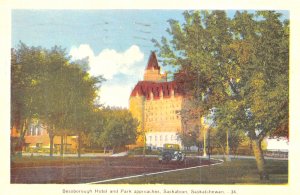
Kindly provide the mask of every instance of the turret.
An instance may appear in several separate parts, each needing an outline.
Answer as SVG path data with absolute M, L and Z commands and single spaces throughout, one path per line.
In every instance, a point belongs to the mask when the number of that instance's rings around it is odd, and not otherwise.
M 145 69 L 144 77 L 144 81 L 162 82 L 168 81 L 167 80 L 166 74 L 161 74 L 160 71 L 160 65 L 159 67 L 158 62 L 156 56 L 154 52 L 152 52 L 149 58 L 148 63 Z

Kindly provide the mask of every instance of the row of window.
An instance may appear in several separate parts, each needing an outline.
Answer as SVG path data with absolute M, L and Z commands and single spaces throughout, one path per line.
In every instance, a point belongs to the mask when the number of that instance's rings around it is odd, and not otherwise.
M 177 104 L 176 106 L 172 105 L 166 105 L 165 104 L 161 105 L 153 106 L 149 105 L 151 106 L 146 106 L 146 109 L 150 110 L 165 109 L 169 109 L 171 108 L 176 109 L 174 108 L 178 109 L 180 108 Z
M 41 135 L 41 133 L 42 129 L 40 125 L 30 125 L 26 135 L 29 136 L 36 136 Z
M 153 105 L 146 106 L 147 111 L 148 110 L 152 110 L 163 109 L 164 110 L 173 108 L 171 109 L 180 109 L 180 107 L 181 106 L 177 105 L 176 106 L 172 104 L 173 105 L 169 105 L 163 104 L 161 105 L 160 105 L 152 106 Z
M 152 112 L 147 110 L 145 111 L 146 113 L 146 117 L 149 115 L 158 115 L 158 114 L 162 115 L 166 114 L 164 115 L 177 115 L 177 110 L 172 110 L 168 112 L 168 111 L 163 112 L 162 110 L 159 114 L 156 110 L 156 112 Z
M 171 141 L 175 140 L 179 141 L 179 137 L 178 136 L 170 135 L 164 135 L 166 136 L 160 135 L 161 136 L 156 135 L 154 136 L 147 136 L 147 140 L 149 140 L 149 142 L 156 141 L 154 142 L 158 141 L 159 138 L 159 141 L 164 141 L 162 140 L 167 141 Z
M 146 122 L 158 121 L 169 120 L 179 119 L 179 118 L 177 115 L 176 117 L 172 116 L 170 117 L 150 117 L 145 119 Z

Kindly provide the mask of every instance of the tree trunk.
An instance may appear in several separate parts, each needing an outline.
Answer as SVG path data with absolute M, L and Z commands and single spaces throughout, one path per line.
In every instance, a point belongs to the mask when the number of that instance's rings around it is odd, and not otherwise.
M 67 143 L 68 145 L 67 140 L 67 134 L 64 135 L 64 141 L 65 139 L 64 144 L 64 150 L 67 155 L 68 152 L 68 147 Z
M 16 152 L 17 150 L 16 154 L 17 152 L 18 157 L 22 157 L 22 153 L 24 138 L 23 140 L 22 136 L 20 136 L 17 141 L 16 148 Z
M 53 145 L 54 141 L 54 135 L 52 131 L 49 132 L 50 146 L 50 157 L 53 157 L 53 147 L 54 143 Z
M 231 161 L 229 154 L 230 156 L 229 138 L 229 131 L 227 128 L 226 133 L 226 156 L 225 160 L 227 161 Z
M 78 135 L 78 158 L 82 157 L 81 156 L 81 137 L 82 136 Z
M 206 149 L 206 128 L 203 132 L 203 157 L 206 157 L 207 156 Z
M 220 147 L 223 154 L 223 157 L 226 161 L 226 155 L 227 157 L 226 152 L 226 150 L 222 144 L 219 144 L 216 146 Z
M 22 154 L 24 139 L 27 128 L 27 119 L 26 119 L 23 124 L 21 132 L 19 137 L 17 141 L 16 148 L 17 153 L 18 157 L 22 157 Z
M 63 139 L 64 137 L 65 136 L 61 135 L 61 143 L 60 152 L 60 156 L 63 156 L 64 143 Z
M 11 156 L 15 156 L 17 151 L 17 146 L 19 138 L 17 137 L 13 137 L 11 134 L 10 138 L 10 142 Z M 17 130 L 15 131 L 18 131 L 17 128 L 19 129 L 20 128 L 16 125 L 14 125 L 10 128 L 13 128 L 10 130 L 15 129 Z
M 260 180 L 269 180 L 269 176 L 266 170 L 265 166 L 265 162 L 262 149 L 261 146 L 261 141 L 259 140 L 252 140 L 252 146 L 253 152 L 256 160 L 259 176 L 260 174 Z

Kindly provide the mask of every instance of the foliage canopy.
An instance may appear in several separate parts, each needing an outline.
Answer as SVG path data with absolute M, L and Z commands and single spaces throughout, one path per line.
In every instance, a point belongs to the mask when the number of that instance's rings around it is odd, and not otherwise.
M 199 114 L 203 116 L 209 114 L 211 108 L 217 108 L 216 119 L 219 130 L 232 129 L 236 131 L 243 131 L 253 142 L 254 153 L 257 159 L 258 168 L 260 173 L 264 172 L 261 148 L 261 141 L 267 136 L 283 136 L 288 137 L 289 106 L 289 21 L 280 19 L 281 14 L 274 11 L 258 11 L 254 13 L 236 11 L 234 17 L 229 18 L 224 11 L 185 11 L 183 15 L 185 20 L 182 24 L 175 20 L 169 19 L 170 28 L 167 29 L 171 38 L 162 37 L 161 41 L 153 40 L 159 51 L 159 55 L 163 60 L 164 65 L 179 67 L 180 73 L 174 78 L 180 82 L 183 82 L 187 93 L 195 99 L 195 107 L 201 107 Z

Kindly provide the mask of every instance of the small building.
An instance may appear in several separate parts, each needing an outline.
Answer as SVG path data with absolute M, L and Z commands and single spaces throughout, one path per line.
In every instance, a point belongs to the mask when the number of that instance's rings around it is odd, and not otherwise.
M 36 123 L 31 123 L 28 128 L 24 136 L 24 142 L 22 150 L 25 152 L 36 153 L 34 152 L 43 153 L 49 153 L 50 151 L 50 141 L 49 134 L 47 130 L 46 126 L 38 122 Z M 75 153 L 77 148 L 77 136 L 73 136 L 65 135 L 63 137 L 64 153 Z M 61 136 L 55 136 L 53 141 L 54 145 L 53 144 L 54 153 L 58 153 L 60 152 L 61 144 Z M 11 136 L 14 140 L 18 140 L 19 134 L 15 128 L 12 128 L 11 135 Z

